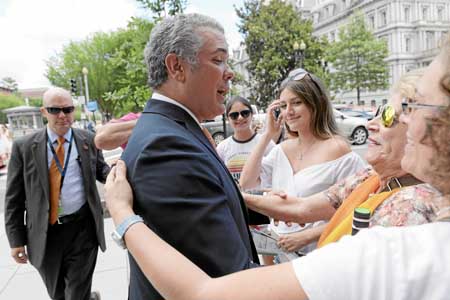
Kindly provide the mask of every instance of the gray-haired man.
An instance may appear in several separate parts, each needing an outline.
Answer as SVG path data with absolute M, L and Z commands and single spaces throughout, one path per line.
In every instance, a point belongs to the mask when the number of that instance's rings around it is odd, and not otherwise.
M 154 90 L 152 98 L 147 104 L 133 132 L 123 156 L 129 171 L 128 176 L 135 195 L 135 210 L 155 232 L 214 277 L 223 275 L 252 267 L 257 259 L 255 248 L 248 230 L 246 208 L 240 193 L 231 176 L 200 127 L 200 122 L 224 113 L 225 96 L 229 89 L 229 82 L 234 75 L 227 65 L 228 53 L 223 28 L 214 19 L 197 14 L 181 15 L 163 20 L 153 30 L 144 54 L 148 66 L 149 84 Z M 130 255 L 130 280 L 129 299 L 160 299 L 161 297 L 147 280 Z M 119 231 L 124 232 L 127 224 L 140 220 L 135 216 L 136 220 L 123 220 L 122 225 L 118 224 Z

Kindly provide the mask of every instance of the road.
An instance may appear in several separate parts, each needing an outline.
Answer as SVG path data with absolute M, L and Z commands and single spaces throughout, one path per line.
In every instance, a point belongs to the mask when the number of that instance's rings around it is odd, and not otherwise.
M 6 178 L 7 180 L 6 170 L 0 170 L 0 213 L 4 212 L 4 199 L 6 188 Z M 104 156 L 106 161 L 112 160 L 119 157 L 122 151 L 120 148 L 110 151 L 104 151 Z M 366 144 L 358 146 L 352 146 L 352 150 L 356 152 L 359 155 L 364 158 L 364 156 L 367 150 L 367 142 Z M 97 186 L 101 196 L 103 193 L 103 184 L 97 182 Z

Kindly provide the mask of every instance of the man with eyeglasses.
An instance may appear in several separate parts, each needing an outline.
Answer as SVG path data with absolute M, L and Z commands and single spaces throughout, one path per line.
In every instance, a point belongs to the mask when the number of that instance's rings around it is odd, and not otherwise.
M 74 108 L 72 98 L 69 92 L 61 88 L 50 88 L 43 96 L 43 107 L 39 110 L 48 121 L 46 128 L 16 140 L 13 145 L 8 171 L 7 188 L 5 198 L 5 227 L 11 250 L 11 255 L 18 264 L 25 264 L 29 261 L 39 272 L 46 286 L 49 296 L 53 299 L 79 300 L 100 299 L 99 292 L 91 292 L 92 279 L 99 247 L 105 252 L 105 244 L 102 206 L 95 182 L 96 179 L 104 183 L 109 172 L 109 167 L 105 162 L 102 154 L 94 145 L 93 134 L 83 130 L 71 128 L 74 118 Z

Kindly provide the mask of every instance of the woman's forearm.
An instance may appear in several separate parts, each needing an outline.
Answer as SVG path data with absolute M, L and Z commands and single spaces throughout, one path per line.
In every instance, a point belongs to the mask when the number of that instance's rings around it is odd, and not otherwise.
M 305 198 L 301 198 L 290 196 L 282 197 L 275 195 L 260 196 L 243 193 L 244 199 L 248 207 L 253 210 L 278 220 L 288 222 L 305 223 L 309 223 L 323 220 L 327 220 L 331 218 L 335 212 L 335 210 L 329 202 L 325 195 L 321 192 Z
M 96 135 L 94 140 L 95 144 L 98 149 L 110 150 L 114 149 L 127 142 L 138 120 L 132 120 L 124 122 L 116 123 L 109 123 L 102 126 L 97 129 Z
M 307 299 L 297 279 L 291 263 L 287 263 L 276 266 L 252 269 L 213 279 L 205 273 L 194 264 L 172 247 L 166 243 L 155 234 L 143 223 L 139 223 L 130 227 L 124 236 L 128 249 L 135 259 L 143 272 L 165 299 L 182 300 L 222 300 L 282 299 L 291 300 Z
M 271 140 L 270 136 L 266 134 L 263 134 L 259 142 L 253 150 L 246 162 L 241 173 L 240 180 L 240 184 L 243 189 L 250 189 L 260 184 L 260 179 L 261 165 L 262 161 L 265 151 Z

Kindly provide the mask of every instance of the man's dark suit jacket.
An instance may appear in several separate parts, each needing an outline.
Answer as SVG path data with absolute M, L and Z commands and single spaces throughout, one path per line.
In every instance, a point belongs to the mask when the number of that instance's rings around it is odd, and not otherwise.
M 30 261 L 36 268 L 40 268 L 44 257 L 47 238 L 47 229 L 49 225 L 49 191 L 47 153 L 47 129 L 46 128 L 16 140 L 13 144 L 11 157 L 8 168 L 7 188 L 5 198 L 5 223 L 6 233 L 11 247 L 27 246 L 27 253 Z M 80 160 L 86 199 L 95 221 L 95 229 L 99 245 L 102 251 L 106 249 L 104 233 L 103 213 L 99 196 L 96 186 L 96 179 L 104 183 L 109 172 L 109 167 L 105 162 L 102 154 L 95 146 L 93 139 L 94 135 L 84 130 L 73 129 L 74 139 Z M 24 223 L 24 214 L 26 218 Z
M 173 104 L 153 99 L 148 102 L 133 132 L 122 158 L 127 164 L 128 175 L 135 197 L 134 208 L 137 214 L 142 216 L 146 224 L 162 238 L 186 256 L 212 277 L 220 276 L 253 267 L 258 258 L 247 225 L 246 209 L 241 195 L 230 174 L 201 130 L 199 126 L 185 110 Z M 162 298 L 147 280 L 130 255 L 130 277 L 129 300 Z M 177 270 L 173 270 L 173 274 L 177 277 Z

